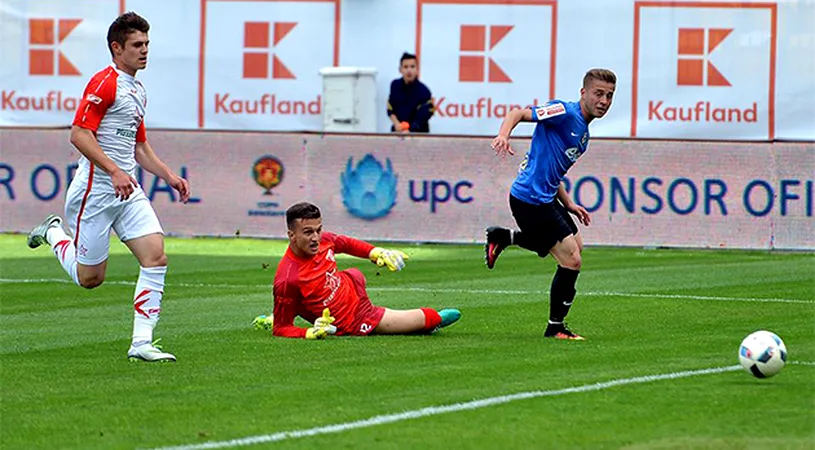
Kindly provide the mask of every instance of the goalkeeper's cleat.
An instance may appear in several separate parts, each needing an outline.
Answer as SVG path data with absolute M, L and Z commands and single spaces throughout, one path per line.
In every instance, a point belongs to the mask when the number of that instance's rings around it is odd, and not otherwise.
M 444 309 L 437 312 L 441 318 L 441 321 L 438 326 L 434 328 L 431 332 L 431 334 L 435 333 L 442 328 L 447 327 L 454 324 L 459 320 L 461 316 L 461 312 L 456 309 Z
M 488 269 L 492 269 L 495 265 L 496 260 L 503 250 L 511 244 L 511 230 L 500 227 L 490 227 L 486 229 L 485 258 L 486 264 Z
M 28 248 L 34 249 L 44 244 L 48 244 L 46 237 L 48 230 L 53 227 L 57 227 L 62 225 L 62 218 L 55 214 L 50 214 L 28 234 L 27 241 Z
M 176 360 L 175 356 L 169 353 L 163 352 L 161 345 L 158 344 L 160 340 L 160 338 L 152 343 L 145 341 L 132 345 L 128 351 L 128 360 L 132 362 L 142 361 L 153 362 L 175 362 Z
M 575 333 L 568 329 L 564 323 L 549 323 L 543 337 L 564 340 L 585 340 L 585 338 Z
M 259 330 L 271 331 L 273 327 L 273 316 L 259 315 L 253 320 L 252 324 L 254 329 Z

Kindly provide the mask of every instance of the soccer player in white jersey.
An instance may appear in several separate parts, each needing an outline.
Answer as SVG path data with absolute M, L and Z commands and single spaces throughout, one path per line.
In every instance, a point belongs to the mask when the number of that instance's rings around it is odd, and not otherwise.
M 61 217 L 51 214 L 28 235 L 28 247 L 35 248 L 47 243 L 65 270 L 77 285 L 90 289 L 100 286 L 105 278 L 111 227 L 132 252 L 141 266 L 133 300 L 134 318 L 132 342 L 127 354 L 130 360 L 157 361 L 175 361 L 175 356 L 153 345 L 153 331 L 159 318 L 167 268 L 167 257 L 164 251 L 163 229 L 150 202 L 134 177 L 137 165 L 163 179 L 178 192 L 182 202 L 186 203 L 191 195 L 188 182 L 174 173 L 156 154 L 146 139 L 144 120 L 147 103 L 146 89 L 135 77 L 137 71 L 147 67 L 149 23 L 133 11 L 118 17 L 108 29 L 107 40 L 113 63 L 93 76 L 87 86 L 74 118 L 70 141 L 81 153 L 78 170 L 67 191 L 65 213 L 72 238 L 63 230 Z
M 487 267 L 492 270 L 500 253 L 511 244 L 537 253 L 541 257 L 551 254 L 558 264 L 550 289 L 550 314 L 544 337 L 571 340 L 583 340 L 583 337 L 571 331 L 564 322 L 576 295 L 575 285 L 582 265 L 582 238 L 571 216 L 573 215 L 584 225 L 590 225 L 590 217 L 587 210 L 573 201 L 562 183 L 567 172 L 582 154 L 587 151 L 589 140 L 589 124 L 595 119 L 602 118 L 611 106 L 616 85 L 616 75 L 608 69 L 592 69 L 585 74 L 579 100 L 575 102 L 556 100 L 531 108 L 514 110 L 507 114 L 491 144 L 497 155 L 514 155 L 508 138 L 520 121 L 536 123 L 530 147 L 520 165 L 517 176 L 510 190 L 509 205 L 519 230 L 491 226 L 486 230 L 487 240 L 485 247 Z

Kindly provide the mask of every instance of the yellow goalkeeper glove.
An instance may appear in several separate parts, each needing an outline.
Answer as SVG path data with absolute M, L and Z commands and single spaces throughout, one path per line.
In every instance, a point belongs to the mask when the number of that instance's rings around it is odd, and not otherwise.
M 331 335 L 335 334 L 337 330 L 336 326 L 331 325 L 335 320 L 335 318 L 331 316 L 329 308 L 325 308 L 322 317 L 317 318 L 314 322 L 314 326 L 306 330 L 306 339 L 312 340 L 315 339 L 324 339 L 327 335 Z
M 409 259 L 408 255 L 401 251 L 397 250 L 390 250 L 378 247 L 372 249 L 369 255 L 370 260 L 380 267 L 386 266 L 391 271 L 399 271 L 405 267 L 405 260 Z

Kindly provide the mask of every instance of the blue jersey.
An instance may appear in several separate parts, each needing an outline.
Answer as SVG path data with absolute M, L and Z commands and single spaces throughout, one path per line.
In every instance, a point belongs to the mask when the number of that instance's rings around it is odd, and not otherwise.
M 532 119 L 537 122 L 532 138 L 531 145 L 520 165 L 517 177 L 510 190 L 512 196 L 531 204 L 551 203 L 555 198 L 560 184 L 568 170 L 587 149 L 589 138 L 588 127 L 583 117 L 579 102 L 563 102 L 559 100 L 552 100 L 545 105 L 532 108 Z

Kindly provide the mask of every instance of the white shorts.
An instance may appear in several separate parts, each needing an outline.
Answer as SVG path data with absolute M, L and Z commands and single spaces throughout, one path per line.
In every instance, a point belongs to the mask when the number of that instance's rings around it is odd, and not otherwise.
M 86 194 L 87 187 L 86 183 L 71 183 L 67 193 L 65 207 L 65 216 L 69 227 L 74 236 L 74 241 L 76 248 L 77 261 L 84 265 L 95 265 L 107 260 L 109 254 L 110 232 L 112 227 L 122 242 L 157 233 L 163 234 L 163 230 L 151 204 L 141 188 L 137 187 L 127 201 L 121 201 L 112 193 L 91 191 Z

